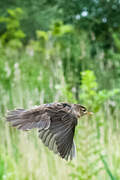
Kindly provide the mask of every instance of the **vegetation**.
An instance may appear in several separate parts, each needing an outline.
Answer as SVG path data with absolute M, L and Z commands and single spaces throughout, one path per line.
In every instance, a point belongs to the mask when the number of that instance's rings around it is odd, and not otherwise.
M 120 180 L 120 127 L 119 118 L 120 114 L 119 110 L 120 106 L 120 51 L 119 24 L 118 11 L 119 1 L 93 1 L 81 1 L 81 3 L 76 1 L 76 5 L 71 0 L 66 7 L 67 1 L 49 1 L 45 0 L 39 1 L 29 1 L 22 2 L 17 0 L 15 4 L 7 3 L 7 11 L 5 6 L 7 1 L 0 2 L 3 7 L 0 11 L 0 104 L 0 180 L 52 180 L 56 179 L 91 180 L 101 179 L 108 180 Z M 5 121 L 5 117 L 7 110 L 17 108 L 28 108 L 45 103 L 53 102 L 56 101 L 65 101 L 75 103 L 79 103 L 85 105 L 89 110 L 94 112 L 94 116 L 81 118 L 76 129 L 75 139 L 77 150 L 77 158 L 71 162 L 66 162 L 51 152 L 43 145 L 38 137 L 36 129 L 30 132 L 22 132 L 10 127 Z M 27 7 L 30 2 L 30 8 Z M 29 14 L 32 18 L 28 18 Z

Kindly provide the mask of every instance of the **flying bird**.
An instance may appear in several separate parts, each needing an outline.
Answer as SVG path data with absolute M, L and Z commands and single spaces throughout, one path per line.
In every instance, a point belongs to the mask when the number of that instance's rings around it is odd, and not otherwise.
M 82 117 L 82 116 L 87 114 L 91 114 L 93 113 L 87 111 L 87 109 L 83 106 L 79 104 L 73 104 L 67 103 L 61 102 L 63 103 L 56 103 L 44 104 L 37 107 L 33 109 L 28 110 L 22 109 L 18 109 L 11 111 L 9 111 L 7 117 L 7 121 L 9 121 L 13 127 L 17 127 L 20 130 L 29 130 L 33 128 L 38 128 L 39 132 L 39 138 L 41 139 L 45 146 L 46 146 L 55 153 L 60 155 L 59 156 L 67 160 L 69 159 L 72 160 L 75 155 L 75 144 L 73 140 L 75 131 L 75 128 L 77 124 L 78 118 Z

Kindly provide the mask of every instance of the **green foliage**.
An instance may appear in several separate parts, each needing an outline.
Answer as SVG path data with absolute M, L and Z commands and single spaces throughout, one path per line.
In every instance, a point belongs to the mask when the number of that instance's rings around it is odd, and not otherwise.
M 5 163 L 4 165 L 5 161 L 1 158 L 3 157 L 0 157 L 0 168 L 1 166 L 0 171 L 0 179 L 2 180 L 4 176 L 5 172 Z
M 105 102 L 112 97 L 113 97 L 118 94 L 120 93 L 120 90 L 118 89 L 108 90 L 110 91 L 103 89 L 104 90 L 99 90 L 98 84 L 96 80 L 96 78 L 93 71 L 87 70 L 81 73 L 82 77 L 82 81 L 80 97 L 81 101 L 83 101 L 83 103 L 87 104 L 88 107 L 92 107 L 93 111 L 96 112 L 100 110 L 100 108 L 104 105 L 104 101 Z
M 51 27 L 52 33 L 54 36 L 62 36 L 67 33 L 71 33 L 73 31 L 73 27 L 70 25 L 64 25 L 61 21 L 57 21 L 59 22 L 54 23 L 52 29 Z
M 20 47 L 22 46 L 21 42 L 21 38 L 22 40 L 25 36 L 24 32 L 20 29 L 20 21 L 22 17 L 23 13 L 21 9 L 20 8 L 16 8 L 15 10 L 8 9 L 8 17 L 0 17 L 0 23 L 5 24 L 6 30 L 6 32 L 1 36 L 1 40 L 4 45 L 7 43 L 10 43 L 8 44 L 12 47 Z
M 85 32 L 82 27 L 74 26 L 62 22 L 55 17 L 53 23 L 48 24 L 54 19 L 50 17 L 56 13 L 57 6 L 51 8 L 50 2 L 42 0 L 41 2 L 34 0 L 30 2 L 29 8 L 24 13 L 24 17 L 22 20 L 23 14 L 20 8 L 9 10 L 7 15 L 1 16 L 0 20 L 1 26 L 6 28 L 4 32 L 0 36 L 0 179 L 13 180 L 38 180 L 40 177 L 42 180 L 55 179 L 69 179 L 71 174 L 72 179 L 90 180 L 103 179 L 107 180 L 112 179 L 120 179 L 120 158 L 119 131 L 120 133 L 119 112 L 120 99 L 119 94 L 120 85 L 119 68 L 120 64 L 119 43 L 119 36 L 116 32 L 110 31 L 114 40 L 114 46 L 107 51 L 101 50 L 96 41 L 96 37 L 94 32 L 88 33 L 88 27 Z M 20 108 L 30 108 L 33 106 L 54 101 L 64 101 L 74 103 L 79 103 L 85 105 L 89 110 L 95 112 L 92 117 L 81 118 L 77 126 L 75 139 L 77 150 L 77 159 L 71 163 L 67 163 L 63 160 L 56 156 L 41 144 L 35 132 L 28 133 L 28 135 L 24 132 L 18 132 L 12 128 L 5 124 L 5 116 L 7 109 Z M 27 34 L 22 33 L 24 28 L 22 25 L 27 21 L 26 13 L 30 15 L 28 23 L 26 23 Z M 23 44 L 24 37 L 30 35 L 31 38 Z M 38 9 L 42 15 L 36 15 Z M 48 10 L 43 11 L 47 4 Z M 32 38 L 31 33 L 35 35 L 35 39 Z M 21 3 L 27 5 L 29 1 Z M 22 2 L 17 0 L 16 5 Z M 77 6 L 72 1 L 70 4 Z M 95 44 L 91 46 L 91 38 L 93 43 Z M 42 27 L 37 25 L 42 23 Z M 44 21 L 45 17 L 49 20 Z M 36 7 L 38 2 L 40 6 Z M 69 9 L 69 6 L 64 7 Z M 61 12 L 64 10 L 61 7 Z M 38 30 L 35 33 L 34 29 Z M 34 10 L 32 14 L 31 9 Z M 97 53 L 93 52 L 94 49 Z M 54 12 L 50 12 L 54 9 Z M 39 17 L 43 17 L 41 20 Z M 84 19 L 82 17 L 80 21 Z M 47 29 L 45 32 L 43 29 Z M 60 3 L 66 2 L 61 1 Z
M 81 120 L 77 129 L 77 137 L 76 135 L 77 149 L 78 154 L 77 157 L 77 164 L 74 162 L 70 164 L 72 166 L 73 170 L 70 175 L 73 178 L 71 179 L 91 180 L 95 178 L 97 179 L 100 177 L 98 176 L 104 177 L 104 167 L 101 161 L 101 159 L 100 154 L 101 154 L 103 150 L 102 146 L 98 140 L 97 138 L 97 134 L 94 126 L 90 127 L 89 124 L 90 118 L 88 122 L 86 118 L 86 123 L 85 120 Z
M 102 128 L 104 127 L 104 123 L 98 118 L 100 117 L 96 115 L 95 119 L 92 117 L 85 120 L 80 120 L 79 125 L 77 128 L 76 136 L 77 148 L 78 156 L 77 160 L 78 162 L 76 166 L 76 162 L 69 164 L 71 165 L 73 169 L 72 173 L 69 175 L 73 178 L 71 179 L 91 180 L 95 178 L 98 179 L 100 175 L 100 177 L 105 179 L 104 175 L 105 171 L 107 172 L 108 176 L 106 176 L 106 178 L 110 177 L 110 179 L 115 179 L 110 169 L 109 170 L 109 166 L 105 160 L 106 156 L 107 158 L 107 154 L 105 154 L 105 151 L 103 146 L 101 143 L 99 133 L 100 133 L 97 128 Z M 96 113 L 101 110 L 104 105 L 105 102 L 116 95 L 120 92 L 118 89 L 110 90 L 112 91 L 103 90 L 99 90 L 99 89 L 94 72 L 89 70 L 86 70 L 81 73 L 82 78 L 81 83 L 82 81 L 82 85 L 80 87 L 81 91 L 80 92 L 80 99 L 82 103 L 87 105 L 86 106 L 90 109 L 92 109 L 94 113 Z M 104 151 L 104 155 L 102 155 L 103 153 Z
M 46 32 L 44 31 L 42 31 L 38 30 L 37 32 L 36 30 L 37 38 L 37 39 L 41 39 L 41 38 L 47 41 L 48 40 L 48 36 Z

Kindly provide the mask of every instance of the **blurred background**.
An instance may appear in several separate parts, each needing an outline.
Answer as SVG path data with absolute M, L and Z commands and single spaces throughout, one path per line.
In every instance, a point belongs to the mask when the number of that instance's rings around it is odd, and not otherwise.
M 120 103 L 120 0 L 76 0 L 72 1 L 64 0 L 30 0 L 22 1 L 18 0 L 14 1 L 5 0 L 0 2 L 0 180 L 67 180 L 71 179 L 76 180 L 120 180 L 120 174 Z M 7 111 L 15 108 L 32 108 L 33 106 L 56 101 L 62 101 L 82 104 L 95 114 L 91 117 L 84 117 L 79 120 L 79 124 L 76 129 L 75 139 L 77 150 L 77 158 L 71 162 L 67 162 L 55 155 L 44 146 L 38 136 L 37 129 L 30 132 L 22 132 L 10 127 L 5 121 L 5 116 Z

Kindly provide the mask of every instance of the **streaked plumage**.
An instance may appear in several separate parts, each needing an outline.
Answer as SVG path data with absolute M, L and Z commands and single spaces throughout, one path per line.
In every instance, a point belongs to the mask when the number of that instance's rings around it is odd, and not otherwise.
M 30 110 L 18 109 L 9 112 L 7 116 L 7 121 L 9 121 L 10 122 L 12 126 L 16 127 L 21 130 L 29 130 L 33 128 L 38 128 L 39 130 L 39 136 L 43 143 L 51 150 L 55 153 L 59 154 L 61 157 L 67 159 L 65 160 L 72 159 L 75 155 L 75 145 L 73 139 L 75 131 L 75 127 L 77 124 L 77 119 L 82 116 L 86 114 L 87 112 L 86 108 L 78 104 L 60 103 L 52 103 L 48 104 L 45 104 L 41 105 L 36 108 Z

